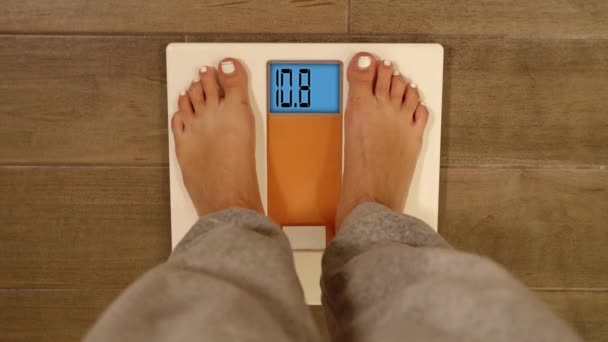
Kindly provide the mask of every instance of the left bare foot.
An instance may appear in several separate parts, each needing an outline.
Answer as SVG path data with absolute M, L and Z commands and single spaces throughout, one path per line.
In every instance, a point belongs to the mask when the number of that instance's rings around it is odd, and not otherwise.
M 219 73 L 214 67 L 203 67 L 199 73 L 200 79 L 195 79 L 187 90 L 182 93 L 178 101 L 179 111 L 175 113 L 172 119 L 172 128 L 175 139 L 176 153 L 186 188 L 199 216 L 221 210 L 235 207 L 252 209 L 263 213 L 255 165 L 255 134 L 253 113 L 250 106 L 247 85 L 247 74 L 240 62 L 232 58 L 226 58 L 218 65 Z

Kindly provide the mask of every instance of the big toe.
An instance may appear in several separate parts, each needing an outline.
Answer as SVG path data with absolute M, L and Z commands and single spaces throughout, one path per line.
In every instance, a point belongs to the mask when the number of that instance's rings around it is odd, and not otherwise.
M 347 72 L 347 77 L 349 84 L 349 91 L 355 95 L 373 95 L 373 85 L 377 67 L 377 62 L 375 57 L 369 53 L 365 52 L 359 52 L 350 61 Z
M 246 102 L 248 98 L 247 83 L 247 73 L 243 65 L 237 60 L 233 58 L 224 58 L 219 64 L 218 71 L 218 79 L 224 91 L 224 95 L 227 101 L 235 101 Z

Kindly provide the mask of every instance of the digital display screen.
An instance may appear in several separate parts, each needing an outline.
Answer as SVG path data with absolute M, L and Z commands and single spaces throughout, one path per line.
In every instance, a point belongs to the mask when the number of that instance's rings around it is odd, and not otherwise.
M 269 107 L 271 113 L 339 113 L 341 101 L 341 63 L 314 63 L 282 62 L 274 63 L 270 62 L 269 67 Z

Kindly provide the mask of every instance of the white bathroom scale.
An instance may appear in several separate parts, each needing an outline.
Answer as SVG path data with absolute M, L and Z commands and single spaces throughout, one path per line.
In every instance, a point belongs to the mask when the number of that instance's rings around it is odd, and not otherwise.
M 268 215 L 283 228 L 292 246 L 296 270 L 302 285 L 307 303 L 318 305 L 321 300 L 320 281 L 322 252 L 334 235 L 333 218 L 339 194 L 343 155 L 343 117 L 348 91 L 346 72 L 349 61 L 357 52 L 366 51 L 388 60 L 410 81 L 417 84 L 423 101 L 429 109 L 430 115 L 421 152 L 404 212 L 423 220 L 437 230 L 438 215 L 443 65 L 443 47 L 438 44 L 283 43 L 173 43 L 167 46 L 167 85 L 172 245 L 173 249 L 198 218 L 182 181 L 180 169 L 176 157 L 170 122 L 172 114 L 176 112 L 179 94 L 196 78 L 202 66 L 216 66 L 223 57 L 239 58 L 248 70 L 251 102 L 255 116 L 257 173 L 264 207 Z

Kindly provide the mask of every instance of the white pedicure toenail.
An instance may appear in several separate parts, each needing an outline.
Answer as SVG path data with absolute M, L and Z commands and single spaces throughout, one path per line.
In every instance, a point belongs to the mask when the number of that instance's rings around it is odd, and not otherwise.
M 200 68 L 200 72 L 203 73 L 207 72 L 207 70 L 208 70 L 206 66 L 204 66 Z
M 195 77 L 192 82 L 192 83 L 196 83 L 200 81 L 200 78 L 196 77 Z
M 417 86 L 415 83 L 411 83 L 410 86 L 410 87 L 414 89 L 418 87 Z
M 399 76 L 400 75 L 400 71 L 398 70 L 394 70 L 393 72 L 393 76 Z
M 384 60 L 383 63 L 385 66 L 391 66 L 392 64 L 393 63 L 389 60 Z
M 365 69 L 369 67 L 370 66 L 372 61 L 371 56 L 360 56 L 358 59 L 357 63 L 357 67 L 361 69 Z
M 421 105 L 426 107 L 426 103 L 424 102 L 420 102 L 420 106 Z
M 187 91 L 183 90 L 182 90 L 180 94 L 180 96 L 185 96 L 185 92 Z
M 235 70 L 235 66 L 233 62 L 231 61 L 226 61 L 221 63 L 221 68 L 222 72 L 226 74 L 230 74 L 234 72 Z

